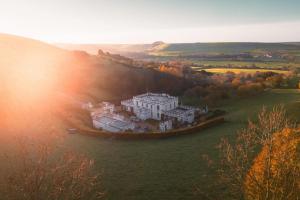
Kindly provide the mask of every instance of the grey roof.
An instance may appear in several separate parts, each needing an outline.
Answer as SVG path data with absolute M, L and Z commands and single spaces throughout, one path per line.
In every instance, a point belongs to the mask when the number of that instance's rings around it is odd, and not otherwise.
M 130 122 L 123 121 L 116 119 L 106 116 L 99 116 L 101 117 L 96 117 L 96 119 L 95 120 L 99 122 L 110 126 L 119 130 L 123 130 L 126 127 L 130 125 Z
M 171 117 L 183 115 L 192 112 L 190 111 L 194 111 L 195 110 L 191 108 L 181 107 L 177 107 L 177 108 L 167 111 L 163 111 L 163 115 L 164 114 L 168 116 L 172 116 Z
M 135 99 L 138 99 L 143 102 L 152 104 L 155 103 L 166 103 L 177 98 L 178 97 L 171 96 L 167 94 L 153 93 L 144 93 L 146 94 L 137 95 L 139 96 L 134 96 Z

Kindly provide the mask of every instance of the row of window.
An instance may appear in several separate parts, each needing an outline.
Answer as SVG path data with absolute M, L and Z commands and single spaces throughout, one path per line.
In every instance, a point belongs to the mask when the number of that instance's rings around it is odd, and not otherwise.
M 154 105 L 150 105 L 150 107 L 149 107 L 149 103 L 148 105 L 147 103 L 145 107 L 143 102 L 142 104 L 141 102 L 141 106 L 144 107 L 149 108 L 151 108 L 152 110 L 153 106 Z M 173 106 L 174 109 L 176 107 L 176 103 L 174 101 Z M 161 106 L 157 105 L 157 109 L 159 112 L 160 107 Z M 172 107 L 171 103 L 170 105 L 169 103 L 169 109 L 173 108 Z M 137 106 L 140 106 L 140 102 L 137 102 Z

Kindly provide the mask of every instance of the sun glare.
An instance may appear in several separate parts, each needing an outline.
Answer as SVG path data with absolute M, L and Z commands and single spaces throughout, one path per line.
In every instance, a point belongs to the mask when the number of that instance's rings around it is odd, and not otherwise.
M 54 98 L 56 90 L 59 90 L 59 71 L 63 57 L 65 57 L 64 51 L 33 40 L 29 40 L 17 37 L 4 35 L 0 35 L 0 55 L 2 55 L 0 62 L 0 85 L 1 83 L 0 91 L 0 110 L 0 114 L 6 116 L 0 118 L 8 120 L 10 116 L 21 116 L 25 119 L 30 114 L 29 110 L 45 107 L 51 102 L 55 102 Z

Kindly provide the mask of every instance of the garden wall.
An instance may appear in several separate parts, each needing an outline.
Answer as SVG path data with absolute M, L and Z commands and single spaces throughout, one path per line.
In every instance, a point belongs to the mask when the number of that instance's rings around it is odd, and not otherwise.
M 172 130 L 164 132 L 150 132 L 138 133 L 130 132 L 114 133 L 101 130 L 94 130 L 86 128 L 78 128 L 78 132 L 82 134 L 88 135 L 97 136 L 108 138 L 125 139 L 158 139 L 171 137 L 175 136 L 184 135 L 195 133 L 197 133 L 202 130 L 216 125 L 224 122 L 225 121 L 224 116 L 219 116 L 198 124 L 194 126 L 177 129 Z

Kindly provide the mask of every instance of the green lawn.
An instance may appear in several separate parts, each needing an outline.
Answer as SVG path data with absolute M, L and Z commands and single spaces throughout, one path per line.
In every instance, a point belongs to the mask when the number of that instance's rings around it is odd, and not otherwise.
M 245 126 L 247 119 L 256 116 L 257 111 L 261 109 L 262 105 L 271 106 L 282 103 L 287 105 L 288 109 L 293 112 L 294 117 L 300 117 L 300 109 L 293 109 L 293 106 L 299 106 L 300 94 L 299 90 L 275 90 L 273 91 L 253 98 L 227 102 L 222 108 L 229 112 L 226 123 L 203 131 L 197 134 L 166 139 L 158 140 L 124 141 L 120 140 L 107 139 L 78 135 L 67 135 L 66 142 L 66 146 L 77 150 L 86 153 L 96 161 L 96 167 L 98 171 L 103 173 L 103 186 L 107 193 L 107 198 L 111 200 L 123 199 L 146 200 L 162 199 L 165 200 L 188 199 L 202 199 L 194 195 L 196 185 L 197 186 L 208 192 L 218 192 L 218 190 L 208 189 L 207 187 L 216 180 L 213 177 L 213 170 L 207 167 L 206 163 L 202 160 L 201 155 L 207 154 L 214 158 L 218 155 L 215 147 L 219 142 L 222 137 L 234 138 L 236 130 Z

